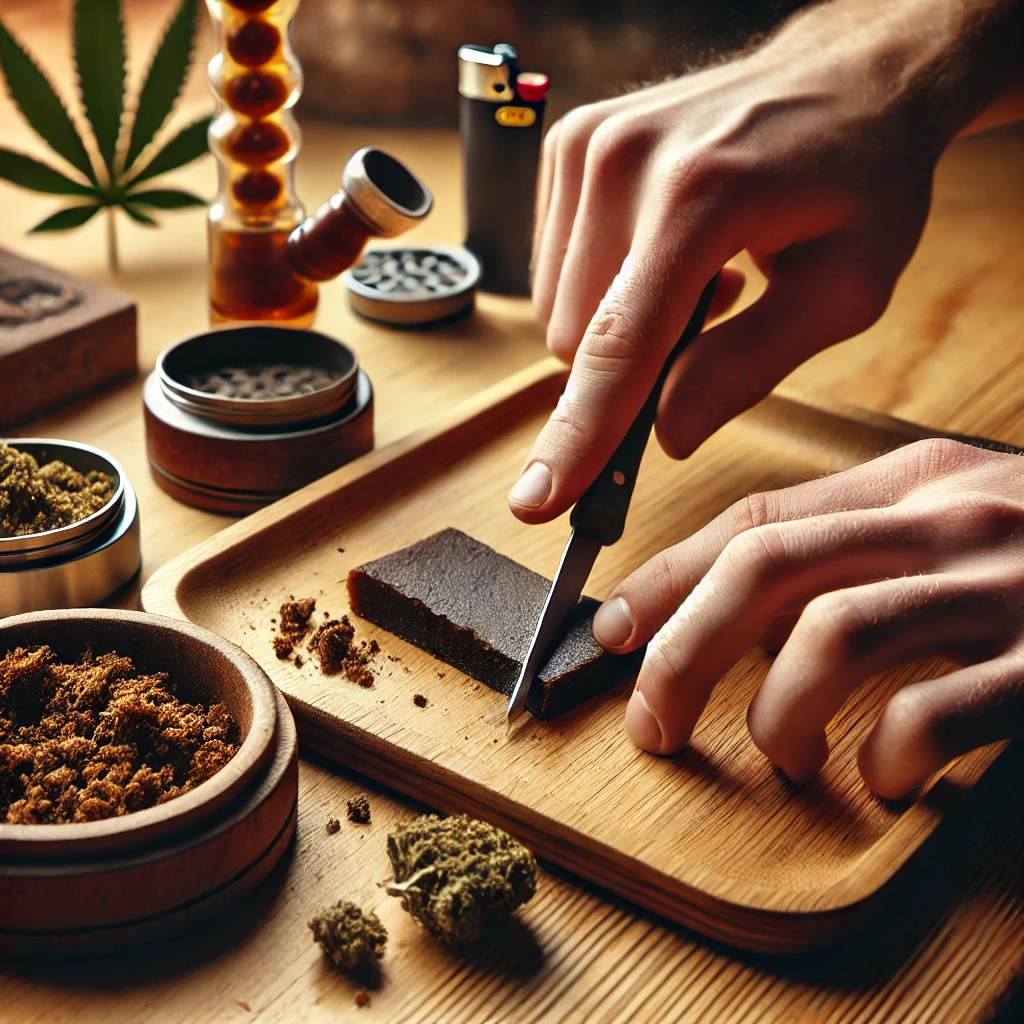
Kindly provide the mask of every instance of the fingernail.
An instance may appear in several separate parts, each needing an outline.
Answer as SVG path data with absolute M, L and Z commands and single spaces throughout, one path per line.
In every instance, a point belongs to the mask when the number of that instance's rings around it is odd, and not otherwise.
M 634 689 L 627 707 L 625 721 L 627 732 L 635 743 L 643 749 L 655 753 L 660 746 L 662 737 L 660 726 L 651 711 L 643 695 L 639 689 Z
M 633 622 L 629 607 L 624 598 L 616 597 L 602 604 L 593 618 L 593 635 L 604 648 L 618 648 L 627 642 L 633 631 Z
M 675 455 L 680 458 L 690 455 L 712 432 L 715 426 L 716 414 L 709 399 L 702 392 L 690 390 L 680 394 L 673 403 L 669 414 L 670 420 L 670 434 L 674 441 L 676 449 Z
M 512 489 L 508 497 L 511 503 L 525 507 L 537 507 L 543 504 L 549 497 L 552 485 L 552 476 L 548 467 L 542 463 L 536 461 L 523 473 Z

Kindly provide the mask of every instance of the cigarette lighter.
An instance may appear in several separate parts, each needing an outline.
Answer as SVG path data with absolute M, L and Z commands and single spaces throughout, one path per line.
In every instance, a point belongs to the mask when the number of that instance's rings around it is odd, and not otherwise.
M 463 160 L 467 232 L 465 245 L 481 263 L 480 288 L 491 292 L 524 295 L 530 294 L 530 261 L 536 187 L 548 77 L 543 74 L 518 71 L 518 51 L 506 43 L 490 48 L 465 44 L 459 50 L 460 132 Z

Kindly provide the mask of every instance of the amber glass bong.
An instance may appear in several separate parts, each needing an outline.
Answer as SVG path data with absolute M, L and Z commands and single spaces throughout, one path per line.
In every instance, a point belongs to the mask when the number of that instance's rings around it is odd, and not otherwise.
M 215 322 L 269 320 L 295 326 L 311 325 L 318 301 L 318 283 L 334 278 L 356 261 L 368 237 L 397 237 L 429 213 L 433 199 L 426 185 L 399 161 L 378 149 L 366 148 L 355 153 L 345 166 L 341 188 L 308 220 L 293 188 L 293 165 L 301 144 L 299 128 L 291 111 L 301 92 L 303 74 L 290 45 L 289 29 L 300 0 L 206 0 L 219 34 L 219 51 L 209 63 L 209 79 L 219 105 L 210 132 L 210 146 L 218 162 L 219 192 L 209 214 L 209 255 L 211 319 Z

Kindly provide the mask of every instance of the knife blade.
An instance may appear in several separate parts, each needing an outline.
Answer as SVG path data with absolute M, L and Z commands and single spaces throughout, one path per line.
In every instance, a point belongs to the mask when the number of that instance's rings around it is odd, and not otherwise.
M 704 289 L 690 319 L 666 361 L 646 401 L 621 442 L 602 471 L 575 505 L 570 516 L 571 534 L 541 612 L 528 653 L 509 700 L 506 722 L 512 723 L 524 710 L 532 683 L 550 651 L 568 614 L 578 602 L 601 548 L 615 543 L 621 536 L 643 455 L 655 421 L 660 397 L 669 372 L 677 357 L 702 331 L 718 280 L 717 273 Z

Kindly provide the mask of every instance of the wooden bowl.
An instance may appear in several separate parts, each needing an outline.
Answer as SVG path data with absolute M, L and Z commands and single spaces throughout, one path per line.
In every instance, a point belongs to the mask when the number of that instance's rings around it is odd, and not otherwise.
M 289 709 L 262 669 L 246 653 L 212 633 L 186 622 L 137 612 L 91 609 L 33 613 L 0 620 L 0 655 L 17 646 L 50 645 L 61 660 L 77 660 L 89 645 L 96 654 L 112 651 L 130 657 L 141 672 L 167 671 L 179 697 L 192 702 L 224 702 L 242 730 L 240 750 L 223 769 L 192 791 L 153 808 L 98 822 L 52 825 L 0 825 L 0 952 L 65 952 L 72 949 L 107 950 L 177 931 L 201 920 L 243 896 L 268 873 L 286 849 L 294 831 L 297 788 L 297 744 Z

